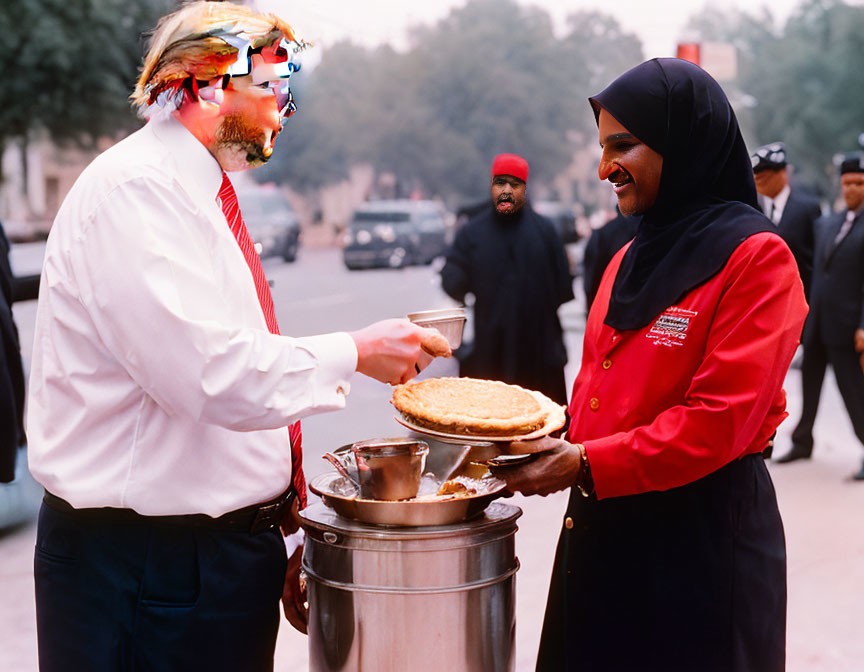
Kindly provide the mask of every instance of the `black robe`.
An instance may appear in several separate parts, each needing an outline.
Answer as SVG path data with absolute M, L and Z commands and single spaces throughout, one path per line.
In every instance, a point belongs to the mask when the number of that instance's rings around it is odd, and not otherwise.
M 557 308 L 574 297 L 567 257 L 562 243 L 551 223 L 533 211 L 528 204 L 517 215 L 501 217 L 491 205 L 472 219 L 458 232 L 441 274 L 443 289 L 456 301 L 463 301 L 468 293 L 474 294 L 474 341 L 458 351 L 461 376 L 499 380 L 542 392 L 559 403 L 567 404 L 563 370 L 567 358 Z

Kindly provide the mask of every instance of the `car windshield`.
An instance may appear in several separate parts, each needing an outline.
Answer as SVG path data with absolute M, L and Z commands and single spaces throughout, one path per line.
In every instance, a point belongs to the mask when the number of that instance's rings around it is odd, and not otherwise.
M 405 212 L 358 212 L 354 214 L 352 224 L 360 226 L 384 223 L 393 224 L 404 223 L 410 221 L 410 214 Z

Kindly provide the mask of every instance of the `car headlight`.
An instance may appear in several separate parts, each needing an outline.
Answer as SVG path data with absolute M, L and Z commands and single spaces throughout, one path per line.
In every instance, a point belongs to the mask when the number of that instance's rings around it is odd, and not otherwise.
M 356 240 L 358 244 L 365 245 L 371 242 L 372 238 L 372 234 L 368 230 L 362 229 L 356 232 Z
M 348 246 L 352 244 L 354 239 L 352 231 L 350 229 L 344 231 L 343 236 L 343 245 Z
M 390 243 L 394 241 L 396 237 L 393 227 L 389 225 L 380 224 L 375 226 L 373 230 L 376 236 L 386 243 Z

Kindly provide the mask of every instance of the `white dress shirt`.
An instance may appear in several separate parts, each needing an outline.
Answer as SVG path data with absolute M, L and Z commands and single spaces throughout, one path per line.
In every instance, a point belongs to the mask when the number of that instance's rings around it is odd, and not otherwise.
M 791 186 L 787 183 L 773 199 L 763 195 L 759 195 L 759 198 L 762 203 L 762 208 L 765 215 L 769 217 L 776 226 L 780 221 L 791 191 Z
M 250 270 L 216 200 L 222 170 L 204 146 L 176 120 L 153 121 L 99 156 L 80 176 L 59 210 L 48 240 L 39 296 L 30 380 L 27 425 L 30 467 L 37 482 L 76 507 L 125 507 L 149 515 L 204 513 L 214 516 L 271 498 L 284 491 L 290 483 L 291 461 L 287 424 L 303 416 L 343 408 L 357 360 L 356 346 L 346 332 L 298 339 L 268 333 Z M 281 330 L 291 333 L 290 317 Z

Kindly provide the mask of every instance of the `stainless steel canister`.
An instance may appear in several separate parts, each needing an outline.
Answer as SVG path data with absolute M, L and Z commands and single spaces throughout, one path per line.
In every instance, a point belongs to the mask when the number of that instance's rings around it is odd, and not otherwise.
M 520 508 L 497 502 L 487 508 L 483 516 L 457 524 L 437 527 L 382 527 L 343 519 L 319 502 L 301 513 L 307 537 L 302 564 L 307 576 L 309 607 L 309 668 L 311 672 L 509 672 L 515 669 L 515 574 L 519 565 L 515 553 L 516 520 L 521 514 Z

